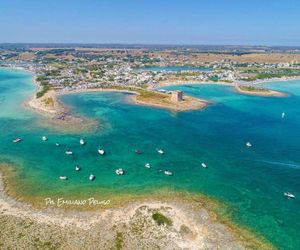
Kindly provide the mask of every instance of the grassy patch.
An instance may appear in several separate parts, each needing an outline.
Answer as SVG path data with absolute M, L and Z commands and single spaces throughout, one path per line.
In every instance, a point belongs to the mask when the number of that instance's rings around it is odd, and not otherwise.
M 49 97 L 50 98 L 47 98 L 43 100 L 42 101 L 46 104 L 44 105 L 49 106 L 53 107 L 54 106 L 54 102 L 53 98 Z
M 158 212 L 157 212 L 153 214 L 152 217 L 155 222 L 159 225 L 164 225 L 171 226 L 172 224 L 172 220 L 168 218 L 162 214 Z
M 41 97 L 50 90 L 50 85 L 49 87 L 48 82 L 44 81 L 40 82 L 40 83 L 42 90 L 36 93 L 36 97 L 39 98 Z
M 259 88 L 254 86 L 241 86 L 240 84 L 239 88 L 244 91 L 255 92 L 268 92 L 268 90 L 263 88 Z
M 123 234 L 121 232 L 117 232 L 115 243 L 115 246 L 117 250 L 121 250 L 123 246 Z

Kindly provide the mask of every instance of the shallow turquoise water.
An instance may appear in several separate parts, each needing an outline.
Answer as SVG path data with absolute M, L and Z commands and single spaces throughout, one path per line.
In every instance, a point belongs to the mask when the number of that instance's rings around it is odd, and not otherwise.
M 264 236 L 281 249 L 300 249 L 299 231 L 300 227 L 300 182 L 300 81 L 269 83 L 266 86 L 291 93 L 288 98 L 266 98 L 240 95 L 229 87 L 213 85 L 200 85 L 169 87 L 169 89 L 180 89 L 194 96 L 210 99 L 214 103 L 201 111 L 174 113 L 163 110 L 129 104 L 126 100 L 127 93 L 98 93 L 72 94 L 63 96 L 62 100 L 81 114 L 97 119 L 101 125 L 97 131 L 80 135 L 70 134 L 62 134 L 34 125 L 39 116 L 23 109 L 20 105 L 34 90 L 30 74 L 1 70 L 0 75 L 0 160 L 4 162 L 12 162 L 20 169 L 24 191 L 34 195 L 43 195 L 48 196 L 59 191 L 67 195 L 75 192 L 100 188 L 108 188 L 116 192 L 122 191 L 147 193 L 152 188 L 168 187 L 174 189 L 200 192 L 216 198 L 232 206 L 235 221 L 248 226 Z M 296 195 L 296 200 L 288 200 L 283 197 L 284 191 L 290 191 Z M 158 169 L 168 169 L 175 174 L 171 177 L 161 174 Z M 98 145 L 106 149 L 107 155 L 102 157 L 97 154 Z M 116 168 L 123 168 L 126 172 L 125 176 L 117 176 L 114 172 Z M 23 137 L 24 141 L 15 145 L 10 141 L 17 136 Z M 79 139 L 82 135 L 88 144 L 83 147 L 79 145 Z M 61 175 L 67 175 L 70 179 L 64 183 L 57 178 Z M 68 147 L 74 151 L 74 156 L 67 156 L 64 152 Z M 160 157 L 156 152 L 156 148 L 163 148 L 166 154 Z M 95 182 L 88 182 L 88 176 L 92 173 L 96 175 Z M 82 171 L 76 173 L 73 168 L 77 164 L 82 165 Z M 139 147 L 144 153 L 138 156 L 133 151 Z M 41 139 L 41 135 L 47 135 L 50 139 L 43 143 Z M 253 148 L 245 148 L 246 141 L 251 141 Z M 153 168 L 147 170 L 144 166 L 148 161 Z M 205 170 L 200 166 L 204 161 L 209 167 Z M 62 143 L 61 147 L 53 146 L 56 141 Z M 286 113 L 285 119 L 280 118 L 282 111 Z

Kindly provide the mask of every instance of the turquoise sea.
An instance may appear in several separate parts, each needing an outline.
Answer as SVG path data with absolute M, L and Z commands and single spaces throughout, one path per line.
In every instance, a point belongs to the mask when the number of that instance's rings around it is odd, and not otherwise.
M 36 195 L 50 196 L 61 191 L 66 195 L 79 192 L 108 189 L 114 192 L 138 192 L 147 194 L 149 190 L 167 188 L 203 193 L 229 205 L 232 209 L 232 216 L 235 222 L 248 227 L 262 235 L 280 249 L 300 249 L 300 104 L 300 81 L 266 83 L 267 87 L 288 92 L 289 96 L 285 98 L 270 98 L 247 96 L 236 93 L 231 87 L 212 85 L 195 85 L 173 86 L 168 89 L 180 89 L 191 95 L 211 100 L 212 104 L 203 110 L 179 113 L 173 113 L 165 110 L 133 105 L 127 102 L 128 93 L 96 93 L 72 94 L 63 96 L 61 100 L 79 113 L 98 120 L 101 125 L 96 131 L 79 134 L 60 133 L 41 127 L 37 123 L 39 116 L 23 108 L 21 103 L 32 94 L 35 88 L 31 82 L 31 75 L 20 71 L 0 70 L 0 161 L 14 164 L 19 171 L 19 181 L 23 188 L 20 192 Z M 287 191 L 296 195 L 296 199 L 287 200 L 282 194 Z M 123 176 L 117 176 L 114 170 L 118 168 L 123 168 L 127 173 Z M 108 153 L 102 157 L 96 152 L 100 145 Z M 23 142 L 16 144 L 11 141 L 16 136 L 23 137 Z M 167 176 L 157 170 L 171 170 L 174 176 Z M 79 140 L 82 136 L 88 143 L 84 146 L 79 146 Z M 73 149 L 74 156 L 64 155 L 67 148 Z M 69 176 L 69 180 L 64 182 L 57 179 L 61 175 Z M 157 155 L 156 148 L 162 148 L 165 152 L 164 156 Z M 91 173 L 97 177 L 93 183 L 87 180 Z M 78 164 L 82 167 L 82 171 L 76 172 L 73 167 Z M 138 155 L 133 152 L 138 148 L 142 150 L 143 154 Z M 250 149 L 244 145 L 249 140 L 253 145 Z M 40 139 L 44 134 L 50 139 L 44 142 Z M 208 168 L 201 168 L 202 161 L 206 163 Z M 285 119 L 280 118 L 282 111 L 286 113 Z M 54 142 L 62 143 L 60 147 L 55 147 Z M 151 169 L 145 168 L 147 162 L 151 164 Z

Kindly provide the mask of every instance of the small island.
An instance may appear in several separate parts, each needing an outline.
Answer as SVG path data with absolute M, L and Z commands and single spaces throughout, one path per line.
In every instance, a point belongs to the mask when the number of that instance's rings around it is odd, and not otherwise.
M 248 95 L 262 96 L 267 97 L 282 97 L 286 96 L 286 94 L 282 92 L 276 91 L 250 85 L 243 85 L 237 84 L 236 83 L 235 88 L 237 91 L 237 92 Z
M 182 91 L 174 91 L 164 92 L 150 91 L 139 91 L 137 95 L 133 96 L 132 100 L 137 104 L 146 105 L 150 106 L 163 108 L 178 112 L 185 111 L 201 109 L 208 105 L 208 101 L 196 98 L 189 96 L 185 96 Z

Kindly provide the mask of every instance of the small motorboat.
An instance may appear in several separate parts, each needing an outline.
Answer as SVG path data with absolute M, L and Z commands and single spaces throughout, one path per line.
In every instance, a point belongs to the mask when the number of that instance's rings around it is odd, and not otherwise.
M 205 163 L 201 163 L 201 165 L 203 168 L 207 168 L 207 165 Z
M 170 176 L 174 174 L 170 171 L 165 170 L 164 173 L 164 174 Z
M 146 163 L 145 166 L 146 168 L 150 168 L 150 166 L 151 168 L 150 163 Z
M 76 165 L 75 168 L 76 171 L 80 171 L 81 169 L 79 165 Z
M 23 140 L 20 138 L 16 138 L 12 141 L 15 143 L 21 142 Z
M 294 199 L 295 198 L 295 194 L 294 196 L 293 194 L 289 192 L 285 192 L 284 195 L 285 196 L 289 199 Z
M 252 144 L 249 142 L 247 142 L 246 145 L 248 147 L 252 147 Z
M 48 139 L 46 136 L 42 136 L 42 140 L 45 141 L 49 140 Z
M 68 179 L 67 176 L 60 176 L 59 179 L 62 180 L 67 180 Z
M 136 149 L 135 152 L 137 154 L 142 154 L 142 151 L 140 149 Z
M 161 155 L 165 154 L 163 153 L 165 152 L 161 149 L 157 149 L 157 152 Z
M 285 113 L 284 111 L 281 115 L 282 119 L 286 118 L 285 117 Z
M 81 138 L 79 142 L 80 142 L 80 145 L 85 145 L 85 141 Z
M 65 151 L 65 154 L 70 155 L 74 154 L 73 153 L 72 151 L 68 149 L 69 150 Z
M 100 148 L 99 150 L 98 148 L 98 152 L 100 155 L 104 155 L 105 153 L 105 151 L 104 150 Z
M 60 144 L 56 142 L 55 145 L 55 146 L 59 147 L 57 146 L 60 146 Z
M 124 170 L 122 169 L 118 169 L 115 171 L 117 175 L 123 175 L 124 174 Z
M 91 174 L 89 177 L 90 182 L 91 181 L 95 180 L 96 176 L 95 178 L 95 175 Z

